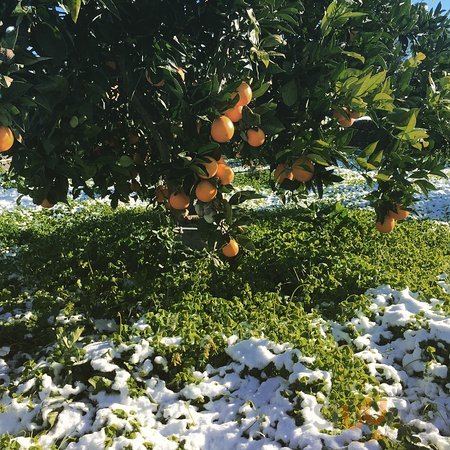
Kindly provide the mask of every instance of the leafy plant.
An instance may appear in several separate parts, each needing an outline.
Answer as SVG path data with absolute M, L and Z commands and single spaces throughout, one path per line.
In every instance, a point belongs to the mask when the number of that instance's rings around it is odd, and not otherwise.
M 226 155 L 269 164 L 273 170 L 278 162 L 290 166 L 302 156 L 315 163 L 313 180 L 306 182 L 286 182 L 285 188 L 302 193 L 313 188 L 321 195 L 323 186 L 340 180 L 332 172 L 336 164 L 363 169 L 369 183 L 379 183 L 371 200 L 380 216 L 394 201 L 409 207 L 413 191 L 434 189 L 428 177 L 440 174 L 449 156 L 449 19 L 440 5 L 428 12 L 425 3 L 333 0 L 321 4 L 308 0 L 206 2 L 179 0 L 129 2 L 125 0 L 30 1 L 5 0 L 0 7 L 0 83 L 3 91 L 0 101 L 0 125 L 13 128 L 17 141 L 8 154 L 12 156 L 11 177 L 20 180 L 20 193 L 31 195 L 36 203 L 50 206 L 66 199 L 71 186 L 75 197 L 80 194 L 109 196 L 113 206 L 134 196 L 152 199 L 158 184 L 167 183 L 170 192 L 183 190 L 195 201 L 194 189 L 202 172 L 201 157 Z M 230 143 L 219 144 L 210 138 L 211 122 L 240 99 L 234 96 L 242 81 L 250 83 L 254 101 L 244 108 Z M 211 206 L 217 214 L 207 214 L 203 231 L 219 231 L 223 241 L 240 232 L 227 197 L 231 186 L 221 186 Z M 267 135 L 261 148 L 249 146 L 245 132 L 257 126 Z M 344 130 L 337 122 L 352 124 L 358 115 L 366 116 Z M 180 214 L 172 210 L 175 219 L 182 220 Z

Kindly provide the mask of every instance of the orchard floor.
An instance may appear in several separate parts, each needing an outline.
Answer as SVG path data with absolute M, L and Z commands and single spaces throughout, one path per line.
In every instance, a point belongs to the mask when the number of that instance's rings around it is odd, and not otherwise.
M 374 213 L 354 206 L 365 206 L 359 197 L 349 209 L 337 207 L 325 218 L 320 211 L 308 217 L 302 209 L 282 208 L 261 209 L 262 203 L 253 203 L 249 233 L 257 249 L 230 264 L 208 254 L 187 249 L 178 240 L 161 211 L 148 209 L 139 204 L 114 211 L 101 202 L 81 202 L 41 212 L 40 208 L 16 209 L 0 194 L 0 274 L 0 449 L 138 449 L 241 450 L 309 449 L 450 448 L 449 350 L 450 346 L 450 274 L 449 183 L 439 184 L 440 196 L 419 199 L 417 214 L 398 226 L 391 235 L 379 235 L 373 230 Z M 328 208 L 345 190 L 345 186 L 330 194 Z M 361 184 L 347 176 L 349 191 Z

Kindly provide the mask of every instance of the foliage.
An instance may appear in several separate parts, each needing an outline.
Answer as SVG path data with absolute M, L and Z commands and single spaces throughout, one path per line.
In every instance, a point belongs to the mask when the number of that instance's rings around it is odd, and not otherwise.
M 394 203 L 410 204 L 414 190 L 432 190 L 429 174 L 440 175 L 449 154 L 450 81 L 448 73 L 450 57 L 449 20 L 439 5 L 429 12 L 424 3 L 334 0 L 319 4 L 310 0 L 240 0 L 211 2 L 178 0 L 129 2 L 125 0 L 28 1 L 7 0 L 1 3 L 0 124 L 12 127 L 18 140 L 12 150 L 12 176 L 25 180 L 21 191 L 32 196 L 36 203 L 65 201 L 71 184 L 75 196 L 82 192 L 110 197 L 113 206 L 132 195 L 132 180 L 139 178 L 140 197 L 153 198 L 156 185 L 165 179 L 172 191 L 181 188 L 193 194 L 204 156 L 235 155 L 274 166 L 279 162 L 290 164 L 303 154 L 316 163 L 313 181 L 306 183 L 288 183 L 286 187 L 301 194 L 311 188 L 322 194 L 323 186 L 341 180 L 332 173 L 336 163 L 363 168 L 369 183 L 379 182 L 371 200 L 380 216 Z M 243 79 L 252 85 L 254 101 L 245 110 L 231 143 L 220 145 L 210 140 L 210 122 L 238 100 L 231 95 Z M 233 234 L 239 233 L 227 197 L 229 187 L 220 187 L 213 224 L 203 227 Z M 331 118 L 333 111 L 346 115 L 345 109 L 369 116 L 346 130 Z M 259 125 L 267 135 L 263 148 L 250 147 L 246 142 L 245 129 Z
M 164 213 L 140 208 L 111 210 L 107 205 L 95 204 L 74 212 L 74 207 L 34 213 L 14 212 L 0 214 L 0 270 L 4 275 L 0 281 L 0 311 L 2 315 L 31 309 L 26 320 L 3 321 L 0 325 L 0 343 L 11 347 L 11 354 L 28 353 L 37 361 L 41 356 L 60 363 L 59 379 L 62 384 L 78 381 L 98 391 L 110 389 L 112 381 L 103 374 L 98 375 L 89 364 L 82 364 L 84 356 L 79 346 L 100 338 L 96 319 L 115 319 L 120 328 L 112 332 L 102 331 L 103 339 L 110 339 L 117 345 L 135 343 L 135 336 L 153 340 L 159 354 L 168 361 L 168 370 L 154 370 L 172 388 L 182 387 L 186 381 L 192 382 L 192 367 L 202 371 L 206 364 L 217 366 L 228 363 L 223 336 L 237 335 L 241 338 L 263 335 L 276 342 L 289 342 L 301 349 L 304 356 L 313 356 L 315 367 L 332 372 L 333 381 L 324 415 L 339 427 L 344 419 L 342 405 L 349 405 L 350 415 L 355 416 L 367 384 L 377 387 L 377 383 L 367 372 L 364 362 L 346 345 L 337 345 L 329 332 L 324 333 L 318 325 L 323 314 L 343 324 L 360 311 L 370 317 L 369 301 L 362 292 L 378 283 L 389 283 L 397 288 L 409 287 L 435 297 L 450 299 L 436 286 L 436 276 L 443 271 L 450 272 L 449 227 L 428 222 L 408 221 L 398 225 L 399 233 L 378 239 L 372 229 L 373 213 L 326 207 L 310 212 L 292 211 L 279 220 L 274 220 L 275 212 L 255 213 L 249 232 L 256 248 L 254 254 L 244 254 L 230 265 L 211 258 L 206 252 L 187 249 L 175 235 Z M 20 375 L 25 379 L 30 376 L 38 380 L 35 389 L 39 388 L 42 375 L 52 370 L 49 365 L 36 366 L 36 362 L 19 359 L 14 364 L 25 366 Z M 185 339 L 181 347 L 158 345 L 158 338 L 179 335 Z M 140 373 L 124 353 L 114 360 L 134 374 Z M 141 395 L 143 384 L 133 376 L 129 383 L 130 395 Z M 150 328 L 139 330 L 130 326 L 137 318 L 144 316 Z M 317 388 L 299 383 L 296 389 L 303 391 Z M 9 437 L 5 435 L 0 438 L 7 446 Z
M 398 225 L 398 233 L 378 239 L 372 227 L 373 215 L 362 211 L 349 211 L 342 208 L 317 210 L 306 219 L 304 211 L 292 211 L 280 220 L 274 220 L 276 212 L 256 213 L 248 230 L 257 251 L 239 257 L 231 267 L 206 252 L 187 249 L 170 228 L 164 213 L 139 209 L 110 211 L 106 205 L 89 206 L 73 216 L 72 211 L 34 214 L 32 218 L 18 213 L 5 213 L 0 216 L 0 242 L 4 255 L 0 261 L 0 268 L 4 276 L 0 282 L 1 303 L 12 307 L 28 301 L 32 288 L 35 307 L 45 308 L 47 317 L 62 307 L 93 318 L 113 317 L 126 311 L 132 317 L 140 310 L 154 311 L 208 296 L 233 303 L 247 291 L 253 295 L 279 291 L 308 310 L 319 309 L 331 318 L 352 313 L 361 306 L 357 296 L 377 284 L 389 283 L 396 288 L 408 288 L 443 298 L 435 278 L 442 272 L 450 272 L 448 238 L 448 228 L 427 222 L 406 222 Z M 15 335 L 6 333 L 1 340 L 14 341 Z M 324 217 L 332 217 L 325 223 Z

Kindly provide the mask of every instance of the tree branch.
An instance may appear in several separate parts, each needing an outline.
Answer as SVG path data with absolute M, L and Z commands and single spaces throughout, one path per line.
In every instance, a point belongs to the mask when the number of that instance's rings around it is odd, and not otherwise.
M 134 108 L 141 116 L 151 135 L 157 146 L 161 159 L 162 163 L 170 163 L 170 150 L 166 143 L 163 140 L 155 125 L 151 116 L 141 101 L 136 91 L 130 92 L 130 89 L 128 75 L 121 61 L 119 61 L 119 68 L 123 81 L 126 94 Z

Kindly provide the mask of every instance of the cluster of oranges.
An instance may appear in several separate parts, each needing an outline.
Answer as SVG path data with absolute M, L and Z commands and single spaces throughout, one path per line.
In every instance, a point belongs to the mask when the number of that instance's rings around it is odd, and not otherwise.
M 217 188 L 218 184 L 225 185 L 231 184 L 234 180 L 234 173 L 231 167 L 226 164 L 222 155 L 218 161 L 209 155 L 205 160 L 199 163 L 204 168 L 205 174 L 199 175 L 200 180 L 196 187 L 195 192 L 197 199 L 202 202 L 207 203 L 213 201 L 216 197 L 218 192 Z M 184 192 L 180 190 L 172 193 L 168 198 L 170 207 L 175 210 L 182 210 L 187 209 L 190 205 L 190 196 Z M 166 188 L 160 188 L 157 192 L 157 201 L 164 201 L 167 193 Z
M 398 220 L 403 220 L 407 218 L 409 214 L 409 211 L 402 208 L 402 205 L 398 204 L 394 205 L 395 210 L 389 210 L 387 214 L 382 221 L 376 221 L 376 228 L 379 232 L 384 233 L 388 233 L 392 232 Z
M 225 186 L 231 184 L 234 180 L 234 173 L 231 167 L 227 165 L 222 155 L 218 161 L 211 156 L 207 156 L 199 163 L 203 168 L 205 173 L 198 175 L 200 179 L 196 186 L 195 191 L 196 198 L 201 202 L 206 203 L 212 202 L 216 197 L 218 193 L 218 186 L 221 185 Z M 158 203 L 167 203 L 169 207 L 174 210 L 181 211 L 188 209 L 191 203 L 190 196 L 185 192 L 181 190 L 177 190 L 171 193 L 166 186 L 161 185 L 157 187 L 155 196 Z M 237 255 L 239 251 L 239 246 L 235 240 L 231 239 L 228 244 L 221 249 L 226 257 L 233 257 Z
M 274 174 L 276 184 L 280 184 L 287 179 L 290 180 L 296 180 L 305 183 L 309 181 L 313 178 L 314 174 L 314 163 L 309 159 L 305 157 L 302 157 L 298 159 L 290 166 L 284 163 L 280 163 L 276 168 Z
M 242 82 L 233 95 L 233 99 L 237 94 L 239 97 L 238 101 L 235 106 L 224 111 L 222 115 L 216 118 L 211 125 L 211 136 L 213 140 L 219 143 L 227 143 L 232 139 L 235 131 L 234 123 L 239 122 L 242 118 L 244 106 L 248 105 L 252 99 L 252 89 L 246 82 Z M 263 145 L 265 141 L 265 132 L 260 128 L 250 128 L 246 133 L 248 144 L 253 147 L 259 147 Z

